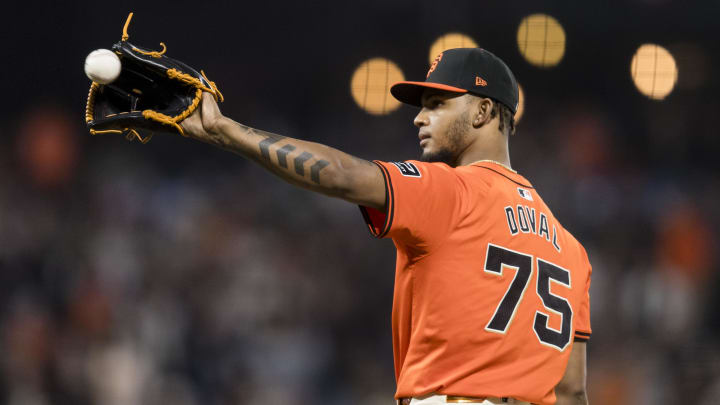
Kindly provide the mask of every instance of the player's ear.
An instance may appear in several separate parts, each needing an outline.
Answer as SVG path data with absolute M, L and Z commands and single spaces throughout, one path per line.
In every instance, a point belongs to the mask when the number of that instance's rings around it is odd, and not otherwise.
M 479 128 L 490 122 L 492 118 L 493 102 L 490 98 L 472 97 L 470 104 L 471 121 L 474 128 Z

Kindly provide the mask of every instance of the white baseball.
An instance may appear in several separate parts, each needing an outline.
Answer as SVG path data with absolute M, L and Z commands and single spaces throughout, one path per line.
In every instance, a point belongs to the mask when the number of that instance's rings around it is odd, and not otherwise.
M 98 49 L 91 52 L 86 59 L 84 69 L 86 74 L 89 79 L 100 84 L 107 84 L 117 79 L 121 71 L 121 63 L 117 55 L 109 49 Z

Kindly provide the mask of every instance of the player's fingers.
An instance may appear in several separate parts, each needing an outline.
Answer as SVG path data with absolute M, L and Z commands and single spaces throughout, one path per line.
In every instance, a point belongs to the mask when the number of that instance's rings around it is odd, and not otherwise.
M 215 112 L 216 110 L 219 114 L 219 108 L 216 101 L 214 97 L 211 93 L 207 92 L 203 92 L 202 97 L 202 102 L 204 109 L 210 112 Z
M 203 125 L 207 127 L 211 127 L 220 119 L 221 115 L 218 105 L 214 98 L 212 94 L 207 92 L 203 92 L 203 98 L 201 108 Z

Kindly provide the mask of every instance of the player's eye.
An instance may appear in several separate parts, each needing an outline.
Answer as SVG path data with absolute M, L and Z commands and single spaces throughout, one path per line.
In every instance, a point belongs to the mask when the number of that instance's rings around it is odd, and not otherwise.
M 429 109 L 433 109 L 439 107 L 443 105 L 443 98 L 436 95 L 434 95 L 427 97 L 423 102 L 423 106 Z

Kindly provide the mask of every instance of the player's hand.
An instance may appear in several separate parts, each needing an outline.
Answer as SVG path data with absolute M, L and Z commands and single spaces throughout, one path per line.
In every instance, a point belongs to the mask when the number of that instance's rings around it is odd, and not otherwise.
M 219 109 L 218 105 L 213 96 L 207 92 L 203 92 L 202 96 L 201 105 L 187 118 L 180 123 L 186 135 L 191 138 L 206 142 L 212 143 L 219 135 L 220 126 L 223 116 Z

